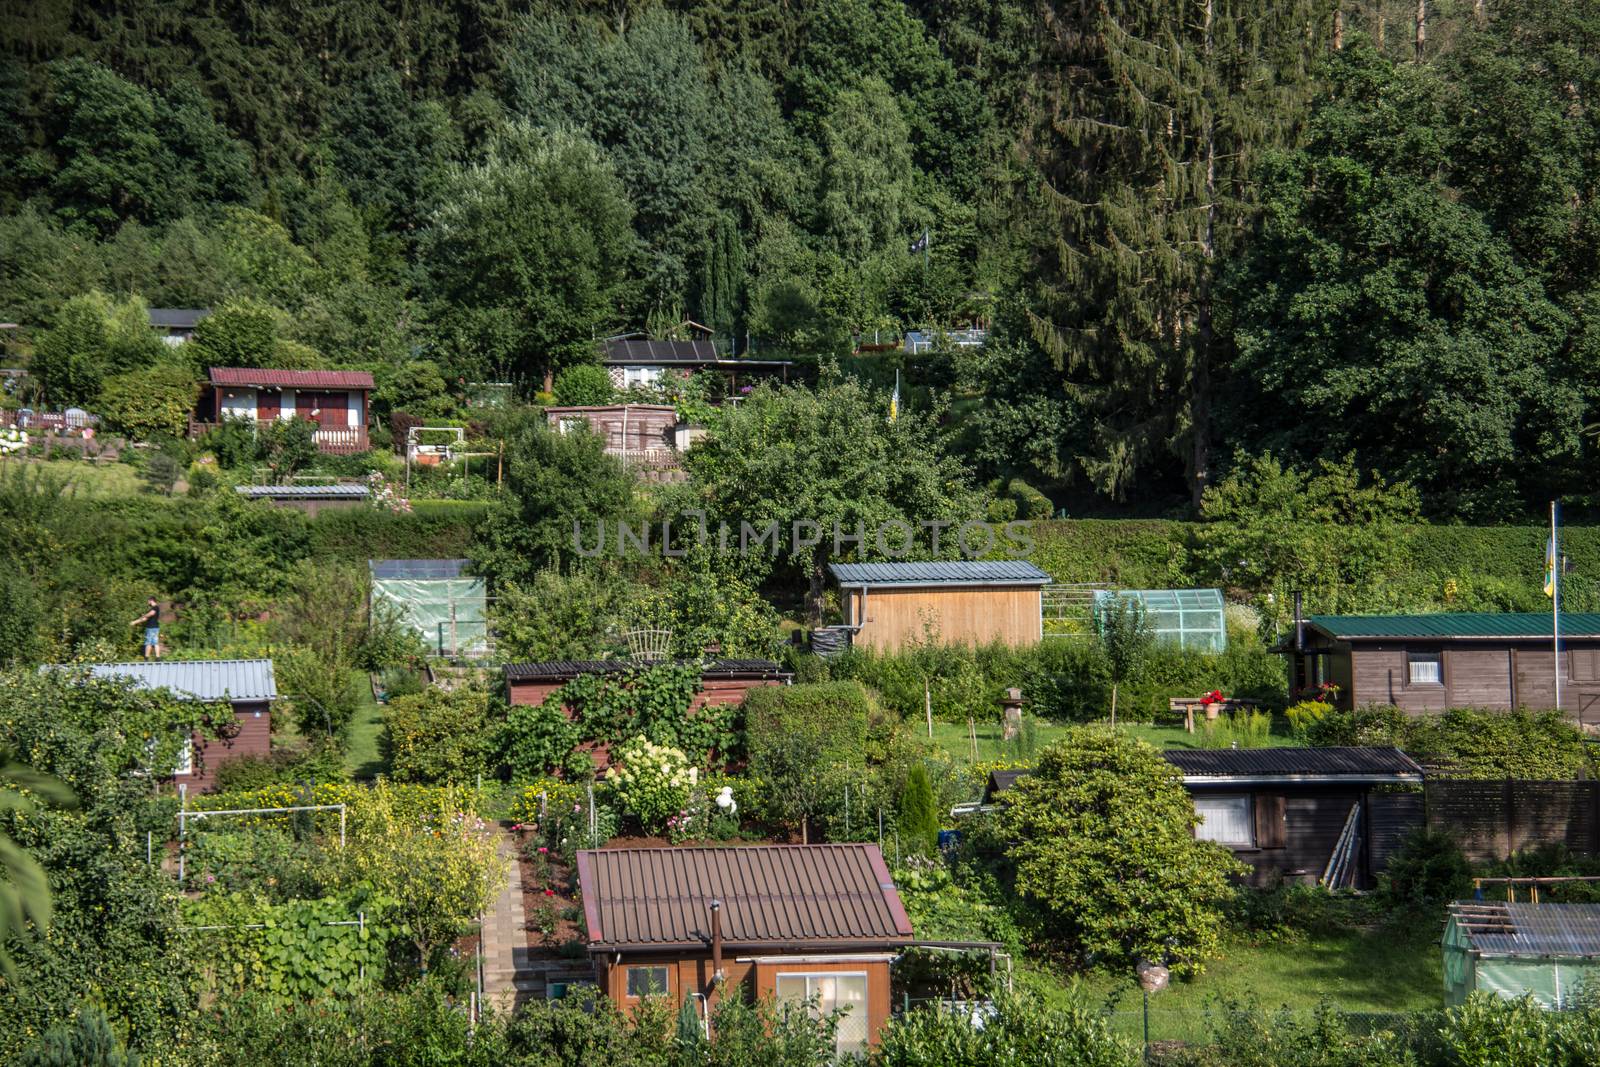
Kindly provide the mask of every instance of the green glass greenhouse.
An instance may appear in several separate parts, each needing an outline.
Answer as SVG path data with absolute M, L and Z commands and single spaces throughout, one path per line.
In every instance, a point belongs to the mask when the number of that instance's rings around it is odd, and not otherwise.
M 419 634 L 430 656 L 478 656 L 490 650 L 486 610 L 486 590 L 483 578 L 466 574 L 467 560 L 459 559 L 369 560 L 373 605 L 386 602 L 398 609 L 400 619 Z
M 1171 590 L 1097 590 L 1093 598 L 1097 629 L 1101 610 L 1113 598 L 1134 598 L 1143 605 L 1145 616 L 1157 641 L 1174 644 L 1183 649 L 1219 653 L 1226 650 L 1225 603 L 1220 589 L 1175 589 Z
M 1560 1010 L 1571 1007 L 1582 986 L 1600 990 L 1600 904 L 1541 904 L 1506 902 L 1465 902 L 1452 905 L 1441 943 L 1446 1006 L 1460 1005 L 1474 991 L 1489 992 L 1510 1000 L 1530 995 L 1546 1010 Z

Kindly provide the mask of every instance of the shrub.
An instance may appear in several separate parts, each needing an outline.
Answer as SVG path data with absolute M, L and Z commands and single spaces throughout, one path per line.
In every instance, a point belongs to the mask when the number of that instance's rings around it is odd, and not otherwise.
M 484 690 L 468 688 L 450 691 L 434 688 L 417 695 L 395 698 L 384 710 L 383 748 L 394 778 L 398 782 L 466 784 L 483 770 L 489 718 L 489 696 Z
M 593 774 L 593 762 L 587 754 L 579 751 L 580 731 L 566 716 L 559 700 L 553 698 L 539 705 L 516 705 L 511 708 L 493 743 L 497 767 L 514 783 L 528 782 L 552 773 L 559 773 L 569 779 L 577 780 Z
M 871 702 L 864 688 L 857 682 L 834 682 L 809 685 L 759 688 L 748 692 L 744 705 L 751 773 L 764 782 L 769 816 L 808 835 L 808 822 L 836 803 L 842 782 L 848 781 L 852 770 L 864 767 Z
M 1411 833 L 1390 858 L 1387 868 L 1380 877 L 1380 891 L 1388 907 L 1398 912 L 1433 913 L 1450 901 L 1463 897 L 1471 886 L 1471 867 L 1457 842 L 1450 835 L 1423 828 Z
M 554 399 L 556 404 L 562 406 L 583 406 L 610 404 L 616 394 L 607 368 L 594 364 L 577 364 L 564 369 L 554 379 Z
M 900 794 L 896 824 L 900 838 L 900 847 L 908 854 L 934 855 L 937 851 L 939 820 L 933 792 L 926 768 L 919 764 L 911 768 Z
M 122 1042 L 112 1029 L 104 1009 L 91 1003 L 79 1008 L 73 1020 L 52 1027 L 21 1055 L 16 1067 L 137 1067 L 140 1057 L 128 1054 Z
M 216 427 L 206 433 L 200 445 L 215 455 L 219 466 L 232 470 L 248 466 L 256 460 L 259 454 L 258 444 L 253 427 L 247 420 L 224 418 Z
M 1007 484 L 1007 494 L 1017 502 L 1020 512 L 1019 518 L 1029 520 L 1045 520 L 1050 518 L 1053 511 L 1053 505 L 1047 496 L 1021 479 L 1013 479 Z
M 1169 964 L 1177 974 L 1196 974 L 1219 949 L 1223 906 L 1232 895 L 1229 877 L 1246 870 L 1222 848 L 1192 837 L 1197 815 L 1177 773 L 1152 746 L 1100 727 L 1075 727 L 1043 753 L 1037 772 L 1020 780 L 1008 793 L 998 819 L 1001 838 L 1013 842 L 1006 852 L 1020 896 L 1037 906 L 1042 924 L 1058 938 L 1062 948 L 1086 962 L 1131 968 L 1141 958 Z
M 1132 1044 L 1114 1033 L 1107 1018 L 1090 1008 L 1069 1002 L 1065 1007 L 1047 1007 L 1019 996 L 998 996 L 980 1027 L 962 1014 L 922 1007 L 896 1019 L 883 1033 L 879 1059 L 883 1067 L 935 1067 L 1005 1063 L 1019 1067 L 1053 1067 L 1070 1064 L 1076 1067 L 1136 1067 L 1140 1054 Z
M 626 811 L 637 816 L 646 832 L 658 833 L 665 829 L 668 818 L 683 810 L 691 788 L 697 783 L 698 773 L 681 750 L 654 744 L 641 735 L 623 743 L 613 753 L 614 764 L 606 771 L 606 777 Z
M 1291 729 L 1296 736 L 1302 738 L 1308 737 L 1316 725 L 1335 710 L 1331 704 L 1321 701 L 1308 700 L 1296 703 L 1286 709 L 1285 714 Z
M 188 368 L 162 363 L 109 377 L 103 385 L 99 402 L 99 409 L 110 427 L 135 440 L 146 441 L 159 436 L 181 437 L 187 430 L 189 418 L 194 406 L 198 385 Z
M 335 746 L 320 745 L 307 750 L 277 746 L 269 754 L 236 756 L 225 759 L 216 766 L 215 775 L 217 788 L 223 792 L 237 792 L 264 788 L 281 783 L 305 780 L 331 782 L 344 780 L 344 769 L 342 760 Z

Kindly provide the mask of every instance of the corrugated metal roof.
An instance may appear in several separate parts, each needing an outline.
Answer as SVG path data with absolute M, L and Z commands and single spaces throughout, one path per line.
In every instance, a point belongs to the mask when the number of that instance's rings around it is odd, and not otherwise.
M 230 700 L 236 702 L 270 701 L 277 698 L 272 660 L 268 659 L 182 661 L 172 660 L 86 664 L 89 673 L 95 677 L 132 679 L 141 688 L 166 688 L 176 695 L 202 701 Z M 54 665 L 51 669 L 71 671 L 77 668 L 73 665 Z
M 1484 901 L 1452 904 L 1450 911 L 1473 951 L 1486 955 L 1520 957 L 1600 956 L 1600 904 L 1542 904 Z
M 1391 779 L 1396 781 L 1421 780 L 1422 768 L 1396 747 L 1334 747 L 1320 748 L 1268 747 L 1232 749 L 1175 749 L 1163 751 L 1163 756 L 1183 773 L 1186 781 L 1209 778 L 1285 777 L 1329 780 L 1348 779 Z
M 982 561 L 964 560 L 960 561 L 880 562 L 855 564 L 841 563 L 830 564 L 829 568 L 835 579 L 841 586 L 878 585 L 1042 585 L 1050 583 L 1050 576 L 1029 562 L 1020 560 Z
M 1313 748 L 1271 747 L 1254 749 L 1174 749 L 1163 751 L 1162 756 L 1182 773 L 1186 784 L 1203 784 L 1209 779 L 1218 781 L 1303 779 L 1308 782 L 1421 782 L 1424 769 L 1396 747 L 1345 747 Z M 1030 769 L 994 770 L 987 780 L 982 802 L 990 804 L 996 796 L 1013 788 L 1017 780 L 1033 773 Z
M 1306 621 L 1335 639 L 1408 637 L 1473 638 L 1535 638 L 1552 636 L 1552 614 L 1541 612 L 1509 613 L 1463 613 L 1377 616 L 1309 615 Z M 1563 613 L 1560 618 L 1561 636 L 1600 637 L 1600 613 Z
M 618 849 L 579 852 L 579 877 L 591 948 L 705 946 L 710 944 L 710 901 L 721 901 L 722 939 L 730 946 L 819 943 L 888 947 L 912 941 L 912 930 L 878 847 L 874 843 L 701 848 Z
M 187 329 L 193 329 L 198 322 L 211 314 L 211 308 L 148 308 L 148 322 L 152 327 Z
M 388 560 L 369 560 L 369 569 L 372 577 L 376 579 L 425 580 L 452 579 L 462 577 L 470 561 L 466 559 L 392 559 Z
M 347 389 L 370 390 L 374 388 L 373 375 L 365 371 L 325 370 L 296 370 L 265 368 L 213 368 L 209 370 L 210 383 L 215 386 L 322 389 Z
M 239 494 L 254 499 L 331 499 L 364 498 L 370 494 L 365 485 L 337 485 L 289 485 L 239 486 L 235 488 Z
M 507 681 L 552 680 L 569 680 L 583 675 L 614 673 L 636 669 L 644 669 L 671 661 L 660 659 L 619 659 L 615 660 L 568 660 L 507 664 L 503 669 Z M 782 677 L 787 675 L 780 664 L 770 660 L 722 658 L 706 661 L 702 669 L 702 677 Z

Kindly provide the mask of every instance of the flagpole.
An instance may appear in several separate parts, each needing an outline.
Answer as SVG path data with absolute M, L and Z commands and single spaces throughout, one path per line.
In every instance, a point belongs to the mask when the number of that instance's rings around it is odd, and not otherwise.
M 1552 527 L 1550 553 L 1551 559 L 1552 623 L 1555 706 L 1558 713 L 1561 708 L 1561 689 L 1559 649 L 1560 555 L 1558 533 L 1557 502 L 1551 501 L 1551 519 Z

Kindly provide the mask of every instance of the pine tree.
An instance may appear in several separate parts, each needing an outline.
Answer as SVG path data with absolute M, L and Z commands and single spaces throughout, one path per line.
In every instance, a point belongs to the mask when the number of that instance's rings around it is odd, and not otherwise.
M 933 855 L 937 851 L 938 818 L 933 790 L 926 768 L 918 763 L 910 769 L 901 793 L 896 825 L 900 836 L 900 846 L 905 854 Z
M 1250 169 L 1261 149 L 1292 139 L 1310 82 L 1308 67 L 1332 24 L 1330 4 L 1312 0 L 1082 0 L 1050 7 L 1033 83 L 1039 120 L 1027 142 L 1041 179 L 1039 203 L 1047 219 L 1034 255 L 1033 334 L 1064 372 L 1068 394 L 1094 415 L 1093 451 L 1079 462 L 1098 488 L 1120 499 L 1167 450 L 1183 456 L 1195 499 L 1207 481 L 1212 350 L 1211 281 L 1215 264 L 1250 217 Z

